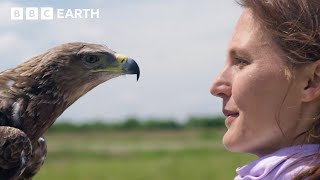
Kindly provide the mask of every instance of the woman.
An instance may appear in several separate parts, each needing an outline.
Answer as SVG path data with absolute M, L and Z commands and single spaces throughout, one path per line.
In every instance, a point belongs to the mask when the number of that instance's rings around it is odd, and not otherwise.
M 237 169 L 237 180 L 244 179 L 320 179 L 320 60 L 320 2 L 316 0 L 243 0 L 239 3 L 245 8 L 238 21 L 228 46 L 225 66 L 221 73 L 214 82 L 210 93 L 223 99 L 223 113 L 227 117 L 225 122 L 228 129 L 223 138 L 223 143 L 227 149 L 234 152 L 251 153 L 257 155 L 258 159 L 242 167 Z

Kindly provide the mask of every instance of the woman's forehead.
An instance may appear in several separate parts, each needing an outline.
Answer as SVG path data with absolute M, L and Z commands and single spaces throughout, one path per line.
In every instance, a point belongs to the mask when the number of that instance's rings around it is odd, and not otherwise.
M 246 9 L 245 9 L 241 15 L 234 29 L 231 39 L 231 43 L 235 43 L 239 46 L 245 46 L 251 43 L 257 43 L 257 45 L 262 44 L 267 40 L 267 37 L 265 37 L 267 33 L 263 31 L 259 24 L 255 21 L 250 10 Z
M 275 51 L 281 53 L 280 49 L 277 45 L 272 39 L 271 34 L 262 27 L 253 16 L 252 11 L 249 9 L 245 8 L 238 21 L 235 27 L 232 35 L 228 45 L 228 53 L 238 51 L 250 51 L 250 53 L 260 53 L 263 51 Z

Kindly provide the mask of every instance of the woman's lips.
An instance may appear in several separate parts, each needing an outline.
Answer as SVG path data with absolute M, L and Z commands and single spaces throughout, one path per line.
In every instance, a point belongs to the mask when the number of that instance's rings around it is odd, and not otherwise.
M 226 127 L 228 127 L 229 128 L 233 122 L 239 115 L 239 113 L 235 113 L 233 114 L 229 114 L 226 119 L 225 122 Z

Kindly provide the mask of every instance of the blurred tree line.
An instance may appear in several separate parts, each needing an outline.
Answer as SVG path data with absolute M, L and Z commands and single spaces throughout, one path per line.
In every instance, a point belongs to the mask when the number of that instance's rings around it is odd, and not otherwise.
M 142 120 L 134 117 L 131 117 L 123 121 L 115 122 L 107 122 L 100 120 L 90 120 L 90 123 L 82 123 L 78 124 L 70 122 L 58 122 L 53 125 L 49 130 L 49 132 L 75 132 L 80 131 L 78 132 L 89 131 L 105 131 L 128 130 L 174 130 L 192 128 L 218 128 L 225 127 L 224 117 L 191 117 L 187 119 L 187 120 L 183 122 L 179 122 L 174 119 L 146 119 Z

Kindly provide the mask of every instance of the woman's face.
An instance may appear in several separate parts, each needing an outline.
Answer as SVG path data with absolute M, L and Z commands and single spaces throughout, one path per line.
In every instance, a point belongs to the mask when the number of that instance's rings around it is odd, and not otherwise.
M 301 84 L 298 78 L 291 79 L 285 60 L 284 54 L 271 39 L 270 35 L 261 28 L 253 18 L 250 10 L 245 9 L 236 26 L 227 49 L 227 56 L 224 69 L 214 82 L 211 88 L 211 93 L 223 99 L 223 112 L 227 118 L 225 122 L 228 129 L 223 138 L 223 142 L 227 149 L 238 152 L 252 153 L 261 156 L 272 152 L 282 147 L 288 146 L 299 132 L 300 123 L 301 97 Z

